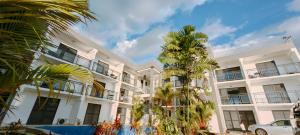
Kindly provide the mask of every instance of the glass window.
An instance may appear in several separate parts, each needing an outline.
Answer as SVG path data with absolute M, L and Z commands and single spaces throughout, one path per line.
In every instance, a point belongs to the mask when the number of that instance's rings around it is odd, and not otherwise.
M 279 73 L 277 69 L 276 65 L 274 61 L 270 61 L 268 62 L 260 63 L 256 64 L 256 66 L 258 73 L 260 76 L 261 77 L 265 77 L 279 75 Z
M 290 117 L 290 111 L 288 110 L 275 110 L 273 111 L 272 111 L 274 119 L 275 120 L 283 120 L 291 118 Z

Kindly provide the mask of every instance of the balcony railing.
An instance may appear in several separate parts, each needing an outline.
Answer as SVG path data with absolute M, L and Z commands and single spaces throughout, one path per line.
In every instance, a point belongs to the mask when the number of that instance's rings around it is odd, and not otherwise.
M 96 72 L 109 77 L 113 79 L 117 79 L 115 80 L 119 79 L 120 75 L 120 73 L 114 70 L 106 68 L 104 68 L 104 66 L 96 62 L 94 62 L 92 70 Z
M 123 76 L 122 79 L 122 81 L 128 84 L 136 86 L 136 80 L 134 78 Z
M 225 72 L 221 74 L 218 74 L 216 75 L 218 83 L 219 82 L 229 81 L 238 80 L 242 80 L 243 78 L 241 71 L 237 71 L 233 72 Z
M 102 91 L 97 91 L 93 88 L 91 87 L 93 86 L 89 85 L 88 88 L 90 92 L 89 96 L 94 97 L 105 99 L 111 100 L 115 100 L 116 102 L 117 98 L 116 98 L 117 96 L 117 92 L 113 91 L 114 90 L 109 90 L 105 89 Z
M 120 95 L 119 100 L 119 102 L 130 103 L 132 102 L 132 97 L 130 96 L 125 96 L 127 95 L 123 96 Z
M 267 93 L 261 92 L 257 93 L 253 93 L 255 99 L 257 103 L 261 103 L 265 104 L 269 103 L 270 104 L 287 103 L 293 103 L 297 101 L 298 99 L 299 101 L 300 96 L 300 92 L 296 92 L 297 91 L 293 92 L 277 92 Z
M 233 104 L 250 104 L 250 102 L 249 98 L 247 94 L 232 94 L 225 96 L 221 96 L 221 98 L 222 104 L 226 105 Z
M 56 90 L 60 91 L 64 91 L 72 93 L 82 94 L 82 93 L 84 89 L 85 88 L 83 83 L 77 81 L 69 80 L 51 80 L 53 85 L 53 89 Z M 48 88 L 49 90 L 49 82 L 47 81 L 43 81 L 45 82 L 38 82 L 38 86 L 42 88 Z M 35 83 L 31 83 L 31 85 L 35 86 Z
M 286 64 L 276 65 L 276 67 L 269 68 L 258 70 L 257 68 L 251 69 L 246 70 L 249 78 L 254 78 L 265 77 L 281 75 L 287 74 L 291 74 L 300 73 L 300 64 L 298 63 L 288 63 L 290 64 Z
M 47 48 L 43 48 L 41 52 L 49 55 L 60 59 L 68 62 L 73 63 L 86 68 L 89 68 L 91 63 L 91 60 L 90 60 L 79 55 L 73 54 L 57 48 L 59 47 L 57 46 L 53 46 L 55 47 L 51 50 L 52 49 Z M 52 50 L 56 50 L 57 51 L 54 51 Z

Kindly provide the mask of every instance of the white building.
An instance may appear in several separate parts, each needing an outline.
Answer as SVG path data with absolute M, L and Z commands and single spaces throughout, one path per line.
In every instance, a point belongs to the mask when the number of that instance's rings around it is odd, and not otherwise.
M 210 81 L 215 101 L 217 105 L 216 109 L 220 132 L 224 132 L 227 130 L 236 130 L 240 129 L 240 123 L 243 122 L 247 128 L 247 126 L 253 124 L 266 124 L 279 119 L 288 119 L 289 117 L 290 110 L 294 102 L 298 100 L 300 96 L 300 56 L 294 44 L 289 41 L 281 41 L 276 44 L 263 46 L 254 46 L 235 48 L 224 51 L 217 52 L 213 52 L 213 56 L 219 64 L 220 68 L 211 73 L 211 77 Z
M 23 124 L 29 124 L 33 125 L 42 124 L 92 124 L 105 121 L 113 121 L 117 116 L 121 118 L 122 123 L 129 124 L 130 120 L 130 114 L 132 103 L 133 94 L 138 94 L 148 98 L 151 91 L 160 84 L 160 67 L 154 63 L 150 63 L 138 66 L 131 63 L 104 49 L 94 42 L 74 31 L 70 30 L 68 34 L 64 33 L 57 34 L 53 42 L 56 46 L 41 50 L 45 55 L 36 54 L 36 58 L 32 65 L 35 66 L 48 63 L 62 63 L 75 64 L 87 69 L 93 73 L 95 80 L 102 84 L 105 88 L 105 92 L 98 92 L 92 89 L 92 84 L 83 84 L 71 78 L 65 78 L 62 83 L 54 82 L 54 88 L 61 92 L 60 93 L 48 99 L 55 102 L 43 102 L 48 98 L 49 91 L 47 83 L 40 82 L 40 98 L 38 98 L 38 93 L 35 86 L 31 85 L 22 85 L 17 95 L 12 102 L 11 112 L 8 111 L 2 122 L 3 125 L 18 121 L 20 119 Z M 71 90 L 74 94 L 65 91 Z M 39 105 L 45 103 L 47 104 L 41 105 Z
M 64 87 L 61 87 L 59 83 L 55 85 L 55 89 L 61 90 L 56 99 L 49 99 L 57 102 L 48 102 L 41 107 L 39 103 L 44 103 L 49 92 L 48 86 L 44 83 L 40 82 L 40 102 L 38 96 L 35 86 L 31 85 L 22 85 L 17 95 L 13 100 L 11 109 L 13 113 L 8 112 L 2 121 L 2 125 L 8 124 L 20 120 L 25 124 L 57 124 L 61 123 L 68 124 L 89 124 L 107 121 L 113 121 L 117 116 L 121 117 L 122 124 L 130 124 L 130 114 L 133 95 L 138 95 L 146 101 L 144 106 L 147 106 L 147 102 L 153 94 L 155 88 L 161 85 L 161 71 L 160 66 L 155 63 L 150 63 L 138 66 L 131 63 L 104 49 L 99 45 L 78 33 L 70 30 L 68 34 L 64 33 L 58 34 L 52 42 L 57 46 L 41 50 L 45 55 L 36 55 L 36 58 L 32 65 L 35 66 L 49 62 L 54 63 L 66 63 L 79 65 L 89 70 L 93 73 L 95 80 L 103 84 L 106 90 L 103 93 L 92 90 L 92 84 L 83 84 L 70 78 L 65 79 Z M 224 132 L 228 129 L 233 130 L 239 129 L 241 120 L 247 126 L 254 123 L 261 124 L 265 124 L 277 119 L 284 119 L 289 117 L 289 111 L 292 105 L 300 96 L 300 56 L 297 50 L 293 44 L 289 42 L 284 43 L 278 42 L 278 44 L 270 45 L 266 47 L 258 46 L 243 47 L 219 52 L 212 52 L 212 57 L 214 57 L 221 67 L 210 74 L 210 86 L 213 93 L 212 97 L 216 104 L 216 112 L 213 116 L 210 122 L 210 129 L 214 132 Z M 73 95 L 66 91 L 69 81 L 72 86 Z M 181 87 L 180 81 L 176 81 L 174 86 Z

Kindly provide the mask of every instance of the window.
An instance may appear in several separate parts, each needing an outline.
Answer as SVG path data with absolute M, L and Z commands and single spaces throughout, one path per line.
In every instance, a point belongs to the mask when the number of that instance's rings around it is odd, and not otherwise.
M 98 61 L 97 68 L 96 67 L 96 72 L 106 75 L 110 75 L 108 74 L 109 66 L 108 64 L 101 61 Z
M 131 83 L 130 80 L 131 77 L 129 73 L 123 72 L 123 82 L 130 83 Z
M 100 91 L 98 91 L 96 90 L 94 84 L 91 92 L 91 96 L 103 98 L 104 94 L 104 90 Z M 103 86 L 104 89 L 106 84 L 102 82 L 98 81 L 97 82 Z
M 263 87 L 266 97 L 268 101 L 268 103 L 289 103 L 291 102 L 289 97 L 286 91 L 284 84 L 273 84 L 271 85 L 264 85 Z
M 291 118 L 290 117 L 290 111 L 288 110 L 275 110 L 273 111 L 272 111 L 274 119 L 275 120 L 283 120 Z
M 97 124 L 98 122 L 98 120 L 101 108 L 101 105 L 97 104 L 93 104 L 89 103 L 87 108 L 84 120 L 84 123 L 82 124 Z
M 58 48 L 57 53 L 58 57 L 69 62 L 73 63 L 75 59 L 77 52 L 78 51 L 61 43 Z
M 289 120 L 278 120 L 280 121 L 276 121 L 270 125 L 274 126 L 291 126 L 291 124 Z
M 28 119 L 27 124 L 30 125 L 39 125 L 52 124 L 58 107 L 60 100 L 60 99 L 51 98 L 41 97 L 40 96 L 40 101 L 38 97 L 36 100 L 34 106 Z
M 279 73 L 275 63 L 275 61 L 268 61 L 270 62 L 265 62 L 256 64 L 256 66 L 258 73 L 260 76 L 261 77 L 265 77 L 279 75 Z

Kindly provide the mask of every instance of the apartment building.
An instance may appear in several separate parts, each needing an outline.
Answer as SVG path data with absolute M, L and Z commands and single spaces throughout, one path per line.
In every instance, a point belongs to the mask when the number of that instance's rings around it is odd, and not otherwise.
M 53 40 L 54 46 L 42 49 L 35 54 L 35 59 L 32 64 L 33 67 L 43 64 L 52 63 L 61 64 L 66 63 L 80 66 L 90 71 L 94 76 L 94 80 L 100 83 L 104 86 L 105 90 L 101 92 L 94 90 L 91 84 L 84 84 L 72 78 L 67 78 L 60 80 L 53 80 L 54 88 L 58 94 L 47 98 L 49 93 L 49 88 L 48 83 L 43 82 L 39 82 L 40 93 L 38 93 L 35 86 L 31 84 L 22 85 L 16 96 L 14 98 L 11 105 L 11 112 L 7 112 L 2 122 L 2 126 L 20 120 L 24 124 L 30 125 L 51 124 L 93 124 L 105 121 L 113 121 L 116 117 L 120 117 L 123 124 L 129 124 L 133 97 L 135 95 L 139 95 L 147 100 L 150 96 L 155 87 L 160 86 L 160 76 L 161 68 L 155 63 L 149 63 L 142 65 L 136 65 L 106 50 L 91 40 L 77 32 L 69 29 L 68 33 L 58 33 Z
M 299 100 L 300 94 L 300 56 L 294 44 L 290 41 L 278 41 L 277 43 L 272 45 L 243 47 L 220 51 L 211 53 L 221 67 L 210 74 L 210 82 L 213 93 L 213 98 L 217 104 L 216 111 L 220 132 L 224 132 L 227 130 L 239 130 L 241 121 L 247 127 L 252 124 L 266 124 L 278 119 L 289 119 L 291 107 L 295 101 Z

